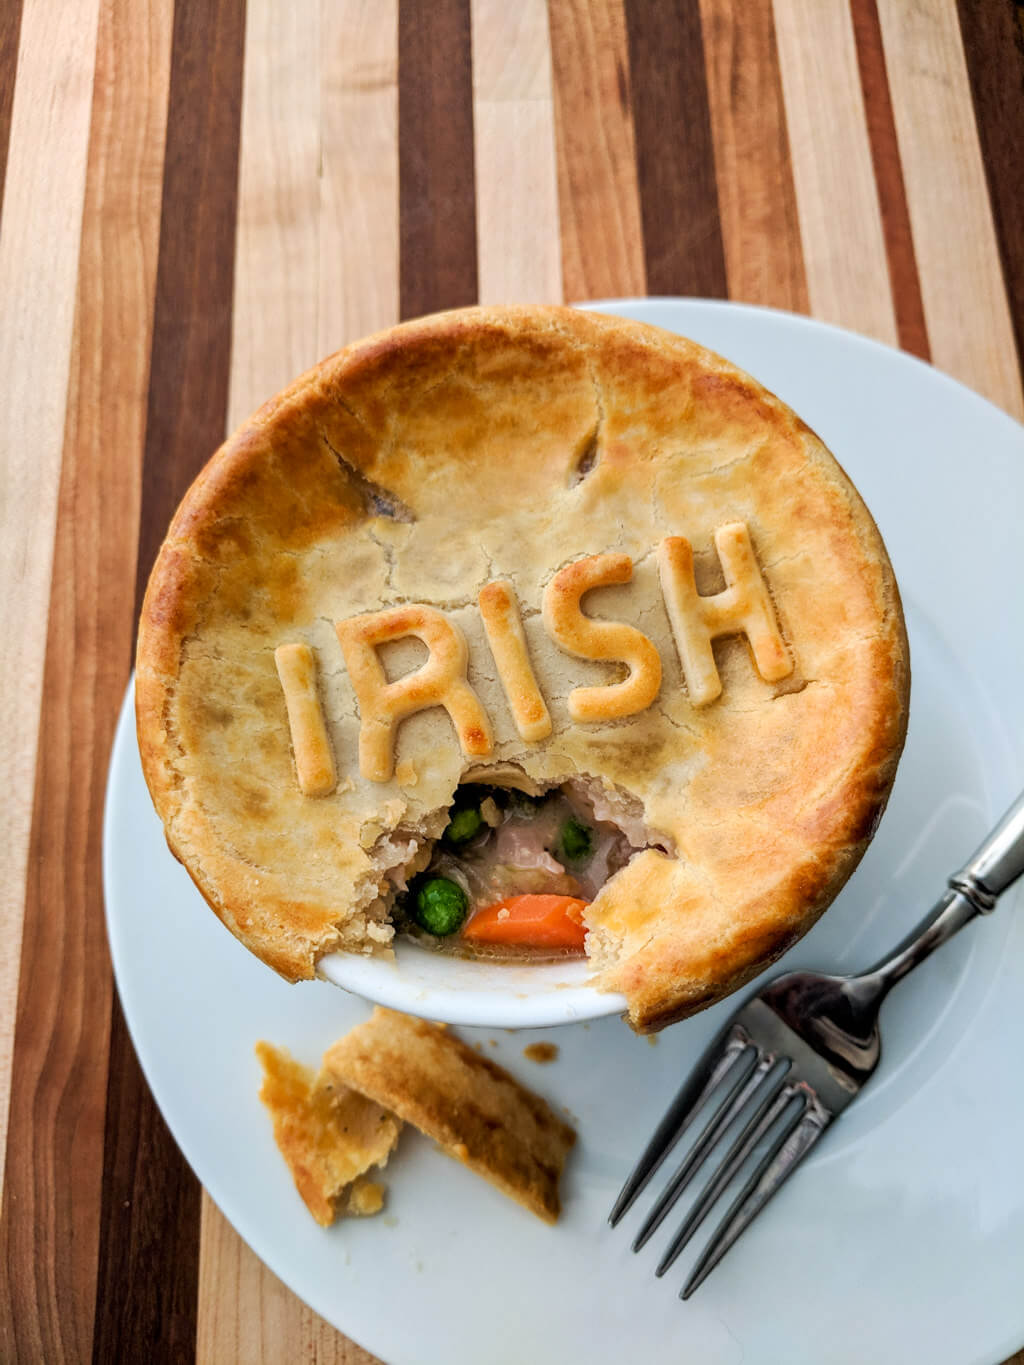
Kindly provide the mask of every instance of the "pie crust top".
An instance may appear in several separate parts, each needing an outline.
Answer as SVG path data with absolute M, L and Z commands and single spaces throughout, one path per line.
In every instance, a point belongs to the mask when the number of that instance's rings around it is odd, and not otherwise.
M 214 455 L 183 500 L 156 561 L 142 611 L 137 658 L 137 722 L 144 772 L 171 846 L 219 917 L 244 944 L 288 979 L 308 978 L 327 951 L 389 952 L 388 879 L 444 828 L 455 788 L 469 771 L 479 780 L 552 786 L 574 777 L 589 783 L 649 845 L 608 881 L 586 914 L 597 986 L 626 994 L 633 1026 L 650 1031 L 713 1002 L 751 978 L 802 935 L 837 894 L 866 847 L 887 799 L 905 734 L 910 666 L 897 586 L 879 533 L 852 484 L 821 442 L 791 410 L 735 366 L 691 342 L 635 322 L 556 307 L 464 309 L 402 325 L 338 352 L 262 407 Z

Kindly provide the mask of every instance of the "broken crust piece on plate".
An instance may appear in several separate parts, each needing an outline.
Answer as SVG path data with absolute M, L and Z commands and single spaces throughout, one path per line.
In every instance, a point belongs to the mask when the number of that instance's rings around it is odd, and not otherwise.
M 272 1117 L 276 1143 L 292 1173 L 297 1190 L 318 1224 L 330 1227 L 339 1213 L 366 1215 L 377 1213 L 383 1207 L 382 1186 L 364 1177 L 372 1167 L 384 1167 L 398 1139 L 402 1122 L 381 1106 L 337 1081 L 333 1076 L 314 1077 L 313 1071 L 294 1060 L 286 1050 L 262 1041 L 255 1046 L 264 1073 L 260 1096 Z
M 348 1033 L 324 1053 L 322 1077 L 330 1076 L 376 1101 L 438 1143 L 444 1150 L 546 1222 L 555 1223 L 560 1212 L 559 1182 L 565 1160 L 575 1141 L 575 1132 L 538 1096 L 519 1084 L 512 1076 L 439 1026 L 378 1007 L 369 1020 Z

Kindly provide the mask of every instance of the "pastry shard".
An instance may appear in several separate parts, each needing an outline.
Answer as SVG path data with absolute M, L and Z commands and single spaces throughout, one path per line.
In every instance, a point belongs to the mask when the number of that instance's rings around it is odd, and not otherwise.
M 692 545 L 682 536 L 665 537 L 657 549 L 663 595 L 691 700 L 695 706 L 703 706 L 721 696 L 722 686 L 712 649 L 711 640 L 728 635 L 745 633 L 760 676 L 767 682 L 779 681 L 793 673 L 793 665 L 781 636 L 765 582 L 758 567 L 745 523 L 734 523 L 715 530 L 714 538 L 728 587 L 714 596 L 700 597 L 696 586 Z
M 881 537 L 854 486 L 816 435 L 782 402 L 724 358 L 652 327 L 570 308 L 471 308 L 404 324 L 339 351 L 264 406 L 222 446 L 185 497 L 162 546 L 146 594 L 139 631 L 136 703 L 142 768 L 171 846 L 219 917 L 244 944 L 289 980 L 311 978 L 327 952 L 389 953 L 394 889 L 423 866 L 464 781 L 542 792 L 575 782 L 639 851 L 605 881 L 586 910 L 587 950 L 598 989 L 624 993 L 633 1027 L 649 1032 L 710 1004 L 752 979 L 811 927 L 858 865 L 888 798 L 906 731 L 910 662 L 897 585 Z M 298 762 L 310 726 L 291 724 L 274 650 L 304 645 L 318 662 L 316 691 L 340 780 L 327 795 L 305 796 Z M 492 583 L 513 585 L 530 652 L 519 651 L 511 609 L 499 627 Z
M 337 635 L 360 707 L 359 765 L 363 776 L 378 783 L 390 780 L 394 765 L 394 732 L 399 722 L 414 713 L 440 706 L 448 712 L 466 757 L 485 757 L 492 751 L 492 734 L 489 719 L 466 677 L 468 654 L 464 633 L 441 612 L 429 606 L 414 604 L 352 618 L 336 623 Z M 415 671 L 389 684 L 377 653 L 377 646 L 412 635 L 418 638 L 429 650 L 429 659 Z
M 260 1097 L 273 1119 L 275 1140 L 292 1173 L 297 1190 L 316 1221 L 327 1227 L 343 1212 L 365 1215 L 377 1212 L 382 1205 L 381 1186 L 364 1178 L 371 1167 L 384 1167 L 398 1139 L 401 1123 L 389 1111 L 326 1074 L 317 1078 L 282 1049 L 261 1041 L 255 1048 L 264 1072 Z
M 575 1133 L 541 1098 L 517 1083 L 512 1076 L 439 1026 L 378 1007 L 370 1018 L 335 1043 L 323 1056 L 323 1074 L 360 1091 L 436 1141 L 444 1150 L 545 1221 L 555 1223 L 560 1211 L 559 1182 L 564 1162 L 575 1141 Z
M 597 687 L 573 689 L 568 696 L 568 713 L 575 722 L 596 723 L 635 715 L 650 706 L 659 692 L 662 673 L 660 655 L 651 641 L 633 626 L 620 622 L 597 621 L 581 612 L 580 598 L 592 589 L 630 582 L 633 569 L 631 557 L 624 554 L 601 554 L 574 562 L 556 574 L 544 591 L 543 619 L 550 636 L 567 652 L 583 659 L 625 663 L 630 673 L 623 681 Z

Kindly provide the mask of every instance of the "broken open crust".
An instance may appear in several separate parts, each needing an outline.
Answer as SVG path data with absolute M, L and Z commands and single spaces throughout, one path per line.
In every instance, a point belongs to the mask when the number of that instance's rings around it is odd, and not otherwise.
M 359 711 L 334 624 L 399 603 L 439 608 L 469 644 L 468 678 L 494 729 L 490 764 L 512 765 L 542 787 L 579 776 L 631 804 L 668 853 L 648 847 L 608 882 L 588 912 L 588 948 L 601 988 L 625 993 L 634 1027 L 649 1031 L 711 1003 L 753 976 L 803 934 L 838 892 L 865 849 L 888 796 L 905 733 L 910 671 L 898 590 L 878 530 L 849 480 L 817 437 L 785 405 L 728 362 L 687 341 L 643 325 L 562 308 L 467 309 L 400 326 L 337 353 L 263 407 L 229 439 L 196 480 L 175 516 L 150 580 L 138 636 L 137 717 L 144 772 L 171 846 L 226 926 L 287 979 L 310 977 L 324 952 L 389 950 L 389 870 L 406 867 L 441 830 L 455 788 L 470 765 L 442 708 L 412 714 L 398 727 L 392 776 L 381 783 L 359 772 Z M 688 694 L 659 581 L 657 546 L 670 536 L 692 544 L 697 591 L 708 597 L 724 587 L 714 535 L 739 522 L 746 527 L 793 668 L 784 679 L 766 683 L 741 635 L 714 643 L 722 694 L 697 706 Z M 624 718 L 573 721 L 569 694 L 622 682 L 624 667 L 580 658 L 552 638 L 540 608 L 557 572 L 589 555 L 630 556 L 631 580 L 590 592 L 586 613 L 635 627 L 657 648 L 663 676 L 653 705 Z M 476 598 L 494 580 L 515 588 L 535 679 L 550 712 L 551 734 L 523 740 L 494 665 Z M 303 794 L 274 650 L 290 643 L 310 646 L 337 774 L 329 795 Z M 406 638 L 381 652 L 390 678 L 421 663 L 423 647 Z

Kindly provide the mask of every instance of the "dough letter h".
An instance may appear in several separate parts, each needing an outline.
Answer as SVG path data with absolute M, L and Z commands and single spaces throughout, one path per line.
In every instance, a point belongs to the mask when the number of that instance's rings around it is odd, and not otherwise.
M 793 663 L 778 628 L 774 607 L 756 559 L 745 523 L 737 522 L 720 527 L 713 535 L 727 585 L 717 596 L 699 596 L 694 575 L 693 551 L 690 542 L 683 536 L 667 536 L 658 546 L 658 562 L 662 591 L 691 702 L 699 708 L 720 696 L 722 685 L 712 650 L 712 640 L 724 635 L 746 634 L 757 670 L 764 681 L 773 682 L 787 677 L 793 670 Z

